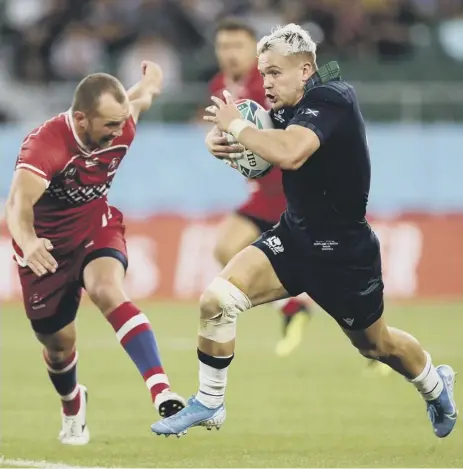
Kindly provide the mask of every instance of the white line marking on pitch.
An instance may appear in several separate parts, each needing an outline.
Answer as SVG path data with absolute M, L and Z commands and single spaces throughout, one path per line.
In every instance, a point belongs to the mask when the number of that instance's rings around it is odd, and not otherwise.
M 87 468 L 79 466 L 72 466 L 62 463 L 53 463 L 45 461 L 41 461 L 18 459 L 6 459 L 0 456 L 0 465 L 4 467 L 23 468 L 48 469 L 99 469 L 97 468 Z

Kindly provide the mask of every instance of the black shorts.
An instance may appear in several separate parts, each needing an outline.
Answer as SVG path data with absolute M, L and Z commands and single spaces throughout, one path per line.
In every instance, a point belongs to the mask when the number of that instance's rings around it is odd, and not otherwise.
M 257 227 L 261 234 L 262 234 L 267 231 L 272 229 L 278 222 L 278 220 L 274 222 L 268 221 L 242 212 L 238 210 L 236 213 L 241 216 L 245 218 L 251 222 Z
M 310 239 L 307 235 L 291 230 L 283 218 L 279 224 L 264 233 L 253 244 L 265 253 L 281 283 L 292 297 L 305 292 L 337 321 L 342 328 L 352 330 L 362 330 L 368 327 L 381 317 L 384 308 L 383 299 L 383 287 L 379 241 L 368 224 L 350 231 L 345 230 L 341 233 Z

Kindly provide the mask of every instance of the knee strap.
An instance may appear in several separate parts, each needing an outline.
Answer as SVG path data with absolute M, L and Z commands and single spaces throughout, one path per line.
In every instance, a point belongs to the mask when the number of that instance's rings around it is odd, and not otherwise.
M 200 320 L 199 335 L 207 339 L 220 343 L 224 343 L 229 342 L 235 338 L 236 334 L 236 322 L 239 313 L 252 308 L 252 304 L 248 297 L 239 289 L 229 281 L 219 277 L 216 277 L 206 290 L 219 301 L 221 312 L 212 318 Z

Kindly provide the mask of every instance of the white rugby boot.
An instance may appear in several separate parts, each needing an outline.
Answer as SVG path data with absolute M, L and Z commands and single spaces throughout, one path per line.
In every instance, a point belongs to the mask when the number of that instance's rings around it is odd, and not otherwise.
M 156 409 L 161 417 L 165 418 L 174 415 L 181 410 L 186 406 L 186 402 L 184 398 L 169 389 L 166 389 L 160 393 L 156 396 L 154 404 Z
M 61 409 L 62 421 L 62 428 L 58 437 L 59 440 L 62 444 L 79 446 L 80 445 L 85 445 L 90 441 L 90 436 L 87 424 L 86 417 L 88 396 L 87 389 L 85 386 L 79 384 L 80 400 L 80 407 L 79 411 L 76 415 L 70 416 L 65 415 Z

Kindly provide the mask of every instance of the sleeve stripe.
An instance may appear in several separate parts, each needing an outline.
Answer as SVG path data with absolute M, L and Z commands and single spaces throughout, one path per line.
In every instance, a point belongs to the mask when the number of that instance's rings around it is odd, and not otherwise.
M 24 169 L 30 171 L 35 174 L 39 176 L 44 180 L 46 187 L 47 189 L 50 183 L 50 182 L 47 178 L 47 177 L 46 173 L 39 169 L 29 164 L 23 163 L 21 163 L 16 166 L 16 169 Z
M 37 168 L 32 165 L 24 163 L 19 163 L 16 167 L 16 169 L 22 169 L 20 168 L 28 169 L 44 177 L 46 177 L 47 176 L 45 172 Z

